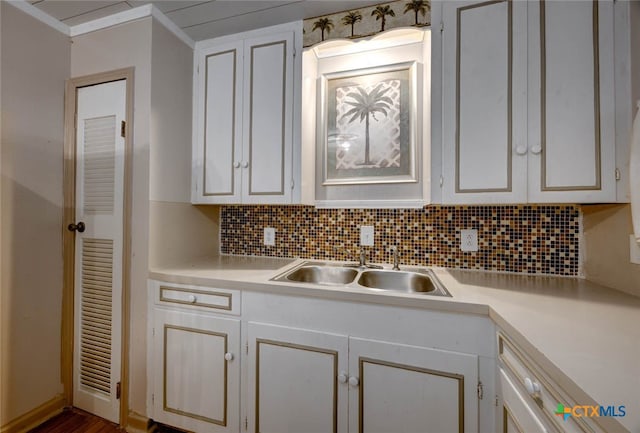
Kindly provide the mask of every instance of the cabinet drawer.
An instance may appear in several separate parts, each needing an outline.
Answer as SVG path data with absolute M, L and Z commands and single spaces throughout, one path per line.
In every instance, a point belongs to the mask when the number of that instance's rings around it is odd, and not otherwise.
M 559 404 L 570 408 L 577 403 L 542 373 L 542 369 L 527 357 L 524 352 L 498 331 L 498 339 L 499 359 L 501 364 L 519 383 L 526 400 L 537 405 L 545 416 L 558 431 L 570 433 L 579 433 L 600 431 L 587 424 L 584 418 L 579 418 L 572 416 L 565 420 L 560 416 L 556 414 Z
M 177 305 L 221 313 L 233 314 L 236 315 L 240 314 L 240 291 L 194 286 L 188 286 L 162 283 L 158 283 L 158 296 L 157 300 L 159 305 Z

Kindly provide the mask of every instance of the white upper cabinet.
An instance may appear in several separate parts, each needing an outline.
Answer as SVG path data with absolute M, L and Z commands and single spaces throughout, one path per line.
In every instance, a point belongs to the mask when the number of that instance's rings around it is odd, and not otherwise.
M 434 91 L 435 98 L 441 96 L 441 130 L 442 152 L 442 202 L 449 203 L 616 202 L 616 155 L 614 59 L 614 8 L 612 0 L 563 2 L 559 1 L 499 1 L 445 2 L 434 8 L 434 22 L 442 22 L 440 49 L 442 68 L 433 75 L 440 75 L 442 95 Z
M 300 116 L 301 56 L 295 56 L 301 49 L 301 23 L 292 23 L 205 41 L 197 42 L 195 52 L 193 164 L 192 169 L 192 203 L 253 203 L 286 204 L 300 202 L 300 180 L 293 177 L 295 172 L 299 178 L 300 171 L 293 168 L 300 165 Z

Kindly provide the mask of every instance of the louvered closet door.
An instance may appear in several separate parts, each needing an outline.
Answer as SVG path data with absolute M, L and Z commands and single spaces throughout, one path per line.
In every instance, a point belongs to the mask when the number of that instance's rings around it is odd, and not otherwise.
M 119 402 L 116 396 L 116 388 L 120 378 L 121 338 L 121 304 L 122 282 L 124 156 L 124 140 L 121 136 L 121 123 L 125 117 L 126 82 L 122 80 L 78 89 L 77 97 L 76 188 L 76 221 L 83 221 L 87 227 L 83 233 L 76 232 L 75 287 L 74 406 L 115 422 L 119 422 Z

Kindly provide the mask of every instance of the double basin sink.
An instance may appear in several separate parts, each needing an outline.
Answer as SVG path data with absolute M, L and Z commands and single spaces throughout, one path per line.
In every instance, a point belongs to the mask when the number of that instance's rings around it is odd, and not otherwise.
M 399 292 L 421 294 L 436 296 L 451 296 L 430 269 L 419 269 L 408 271 L 370 269 L 366 267 L 354 267 L 337 264 L 307 261 L 281 275 L 275 277 L 271 280 L 334 286 L 343 286 L 351 288 L 365 288 L 388 292 Z

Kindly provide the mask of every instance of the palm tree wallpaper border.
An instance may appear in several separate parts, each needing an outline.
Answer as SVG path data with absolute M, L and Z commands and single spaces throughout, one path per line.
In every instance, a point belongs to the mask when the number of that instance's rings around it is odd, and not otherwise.
M 386 30 L 401 27 L 423 27 L 431 25 L 431 0 L 398 0 L 373 6 L 306 19 L 303 23 L 303 46 L 307 47 L 331 39 L 354 39 L 371 36 Z
M 325 111 L 321 122 L 324 174 L 323 185 L 415 182 L 416 94 L 416 77 L 418 65 L 415 61 L 385 66 L 332 73 L 322 76 L 321 97 Z

